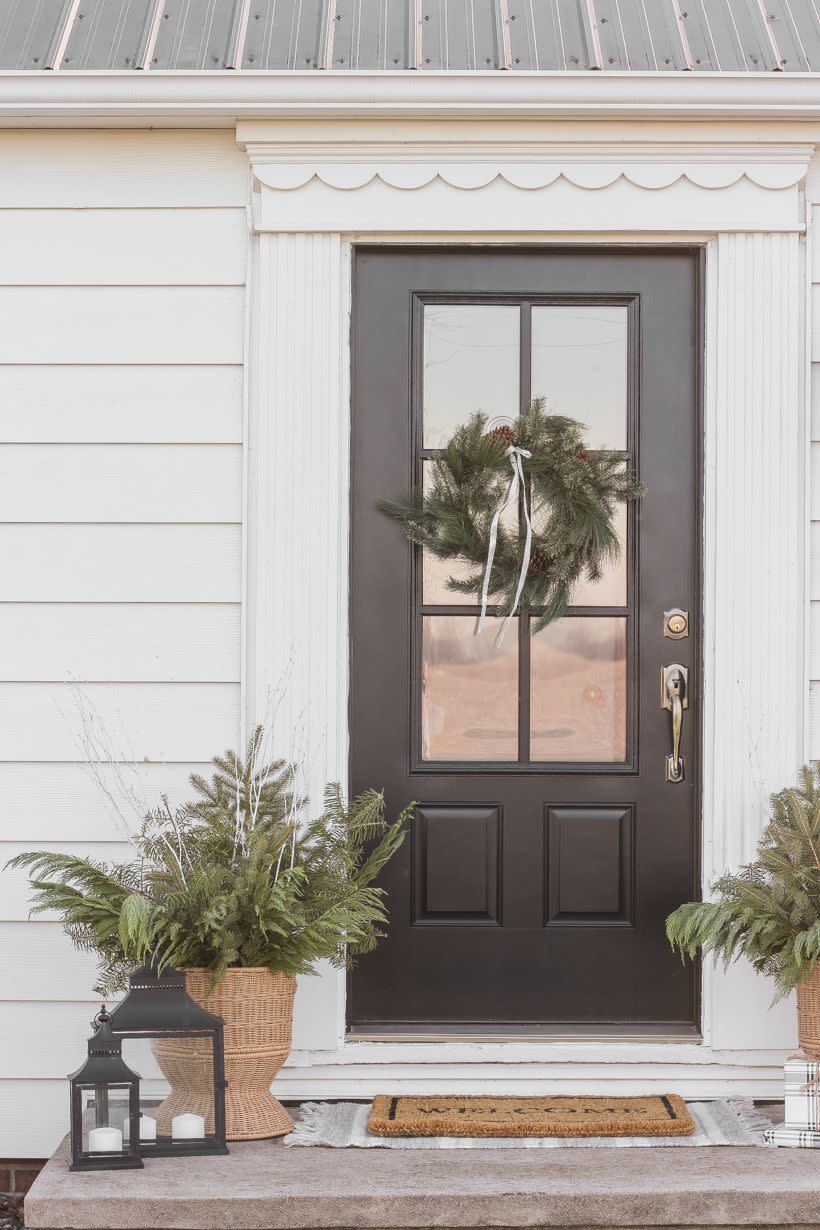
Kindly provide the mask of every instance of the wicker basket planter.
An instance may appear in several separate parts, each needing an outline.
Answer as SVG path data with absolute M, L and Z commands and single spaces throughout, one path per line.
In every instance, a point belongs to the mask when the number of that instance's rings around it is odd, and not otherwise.
M 820 1058 L 820 964 L 814 970 L 810 978 L 798 985 L 797 990 L 798 1038 L 800 1047 L 807 1055 Z
M 186 971 L 186 988 L 193 1001 L 224 1020 L 227 1140 L 265 1139 L 290 1133 L 294 1124 L 286 1111 L 270 1092 L 270 1085 L 287 1058 L 291 1047 L 295 978 L 261 968 L 231 968 L 209 995 L 211 972 L 194 968 Z M 186 1110 L 205 1115 L 207 1131 L 212 1125 L 210 1062 L 206 1050 L 193 1040 L 163 1040 L 153 1043 L 154 1056 L 173 1090 L 156 1111 L 159 1133 L 168 1133 L 173 1116 Z

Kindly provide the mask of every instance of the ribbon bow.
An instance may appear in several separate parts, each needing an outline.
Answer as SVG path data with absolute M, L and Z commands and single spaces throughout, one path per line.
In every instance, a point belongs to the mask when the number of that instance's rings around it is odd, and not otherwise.
M 482 630 L 486 617 L 491 572 L 497 545 L 498 529 L 500 518 L 517 497 L 520 486 L 522 492 L 524 513 L 526 524 L 526 537 L 521 569 L 513 605 L 503 622 L 495 640 L 495 647 L 500 646 L 510 623 L 517 610 L 528 571 L 531 551 L 532 535 L 532 526 L 527 501 L 526 487 L 522 465 L 522 458 L 531 458 L 532 452 L 511 444 L 506 451 L 512 470 L 512 476 L 503 502 L 496 511 L 491 524 L 488 554 L 482 589 L 481 611 L 475 626 L 474 635 L 478 635 Z

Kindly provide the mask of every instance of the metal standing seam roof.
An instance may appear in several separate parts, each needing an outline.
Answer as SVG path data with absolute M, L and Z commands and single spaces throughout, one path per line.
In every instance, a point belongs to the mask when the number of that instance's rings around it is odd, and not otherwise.
M 95 70 L 469 70 L 589 71 L 820 72 L 820 0 L 0 0 L 0 70 L 90 71 Z

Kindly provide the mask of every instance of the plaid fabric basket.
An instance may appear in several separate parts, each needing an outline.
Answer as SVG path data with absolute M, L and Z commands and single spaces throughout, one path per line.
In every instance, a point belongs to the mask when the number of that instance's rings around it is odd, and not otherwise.
M 774 1145 L 783 1147 L 812 1148 L 820 1148 L 820 1131 L 802 1129 L 785 1124 L 777 1127 L 765 1130 L 764 1135 L 767 1142 Z
M 812 1060 L 803 1055 L 793 1055 L 784 1062 L 785 1094 L 785 1126 L 790 1129 L 814 1131 L 820 1132 L 820 1061 Z

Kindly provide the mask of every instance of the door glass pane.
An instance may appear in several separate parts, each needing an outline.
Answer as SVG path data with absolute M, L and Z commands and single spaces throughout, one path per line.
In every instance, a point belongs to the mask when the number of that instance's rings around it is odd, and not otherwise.
M 626 618 L 570 617 L 555 622 L 533 636 L 531 642 L 531 740 L 530 753 L 532 761 L 621 763 L 626 760 Z
M 491 418 L 500 417 L 508 422 L 519 413 L 519 308 L 515 306 L 491 305 L 427 305 L 424 310 L 423 369 L 423 443 L 426 448 L 442 448 L 455 429 L 477 410 L 484 410 Z
M 571 604 L 579 606 L 625 606 L 627 601 L 627 557 L 626 542 L 627 510 L 624 505 L 617 505 L 613 515 L 613 521 L 621 548 L 618 560 L 606 565 L 600 580 L 593 582 L 585 578 L 579 581 L 573 592 Z
M 480 594 L 483 571 L 461 558 L 442 560 L 422 547 L 422 601 L 427 605 L 462 605 L 473 606 L 480 603 Z M 452 577 L 461 581 L 475 576 L 478 572 L 480 576 L 476 589 L 472 593 L 466 594 L 449 589 L 448 580 Z M 518 523 L 518 508 L 513 504 L 502 514 L 501 525 L 510 533 L 515 534 Z M 428 492 L 432 461 L 426 460 L 422 463 L 424 490 Z
M 518 755 L 517 716 L 517 625 L 512 621 L 501 647 L 493 647 L 500 621 L 489 617 L 480 636 L 474 636 L 475 618 L 471 616 L 426 616 L 422 622 L 422 758 L 427 761 L 515 761 Z
M 587 425 L 589 447 L 626 450 L 627 372 L 627 307 L 589 304 L 585 306 L 537 306 L 532 308 L 532 396 L 544 395 L 552 412 L 574 418 Z

